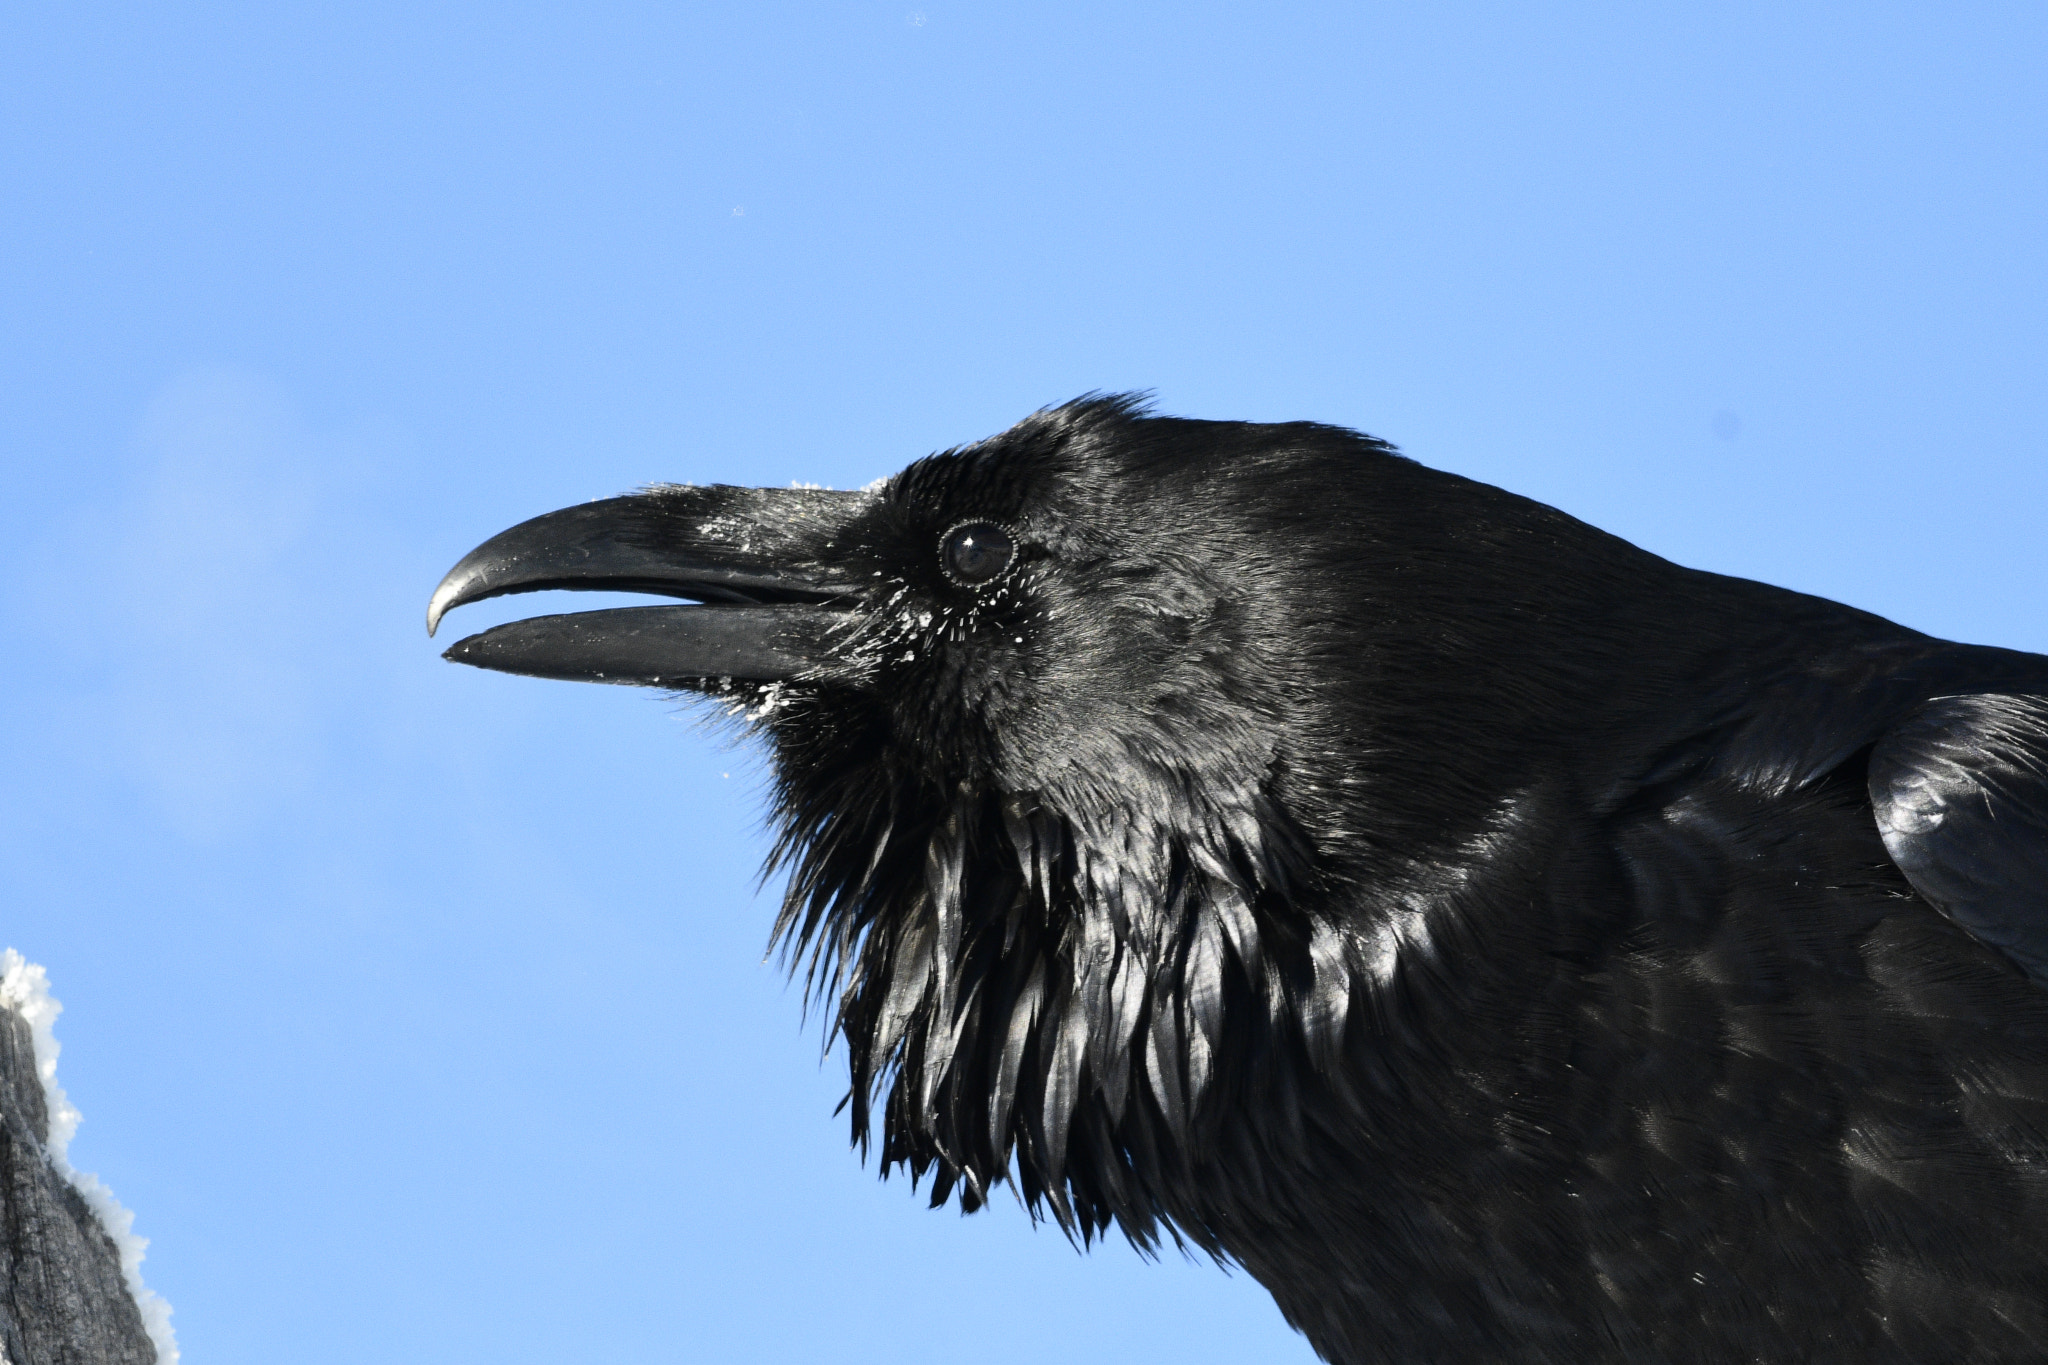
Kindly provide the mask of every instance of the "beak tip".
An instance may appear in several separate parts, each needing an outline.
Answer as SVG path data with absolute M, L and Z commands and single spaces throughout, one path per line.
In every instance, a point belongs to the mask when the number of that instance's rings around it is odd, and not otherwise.
M 427 633 L 431 639 L 437 632 L 439 623 L 448 609 L 457 604 L 460 588 L 453 580 L 455 576 L 451 573 L 436 589 L 430 601 L 426 614 Z
M 479 659 L 486 651 L 479 647 L 484 635 L 491 633 L 485 632 L 480 635 L 466 636 L 454 642 L 442 651 L 440 657 L 447 662 L 480 666 Z

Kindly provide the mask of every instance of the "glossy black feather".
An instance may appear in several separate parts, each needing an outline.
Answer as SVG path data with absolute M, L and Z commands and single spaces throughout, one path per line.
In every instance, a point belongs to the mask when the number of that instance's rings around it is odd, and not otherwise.
M 1939 697 L 1923 705 L 1880 741 L 1871 759 L 1871 787 L 1877 821 L 1889 852 L 1917 891 L 1975 937 L 1999 949 L 2041 986 L 2048 987 L 2048 697 L 1991 694 Z
M 1924 1362 L 2048 1360 L 2048 993 L 2036 981 L 2048 942 L 2043 723 L 2048 658 L 1944 643 L 1835 603 L 1674 566 L 1534 502 L 1411 463 L 1372 439 L 1324 426 L 1186 422 L 1099 397 L 1035 415 L 997 438 L 917 462 L 829 528 L 777 530 L 818 581 L 860 583 L 829 661 L 773 689 L 726 688 L 773 744 L 786 902 L 776 931 L 845 1045 L 856 1139 L 971 1209 L 1001 1183 L 1084 1240 L 1115 1226 L 1145 1248 L 1168 1238 L 1241 1263 L 1331 1362 Z M 986 585 L 947 575 L 941 543 L 967 522 L 1001 527 L 1015 558 Z M 650 498 L 690 513 L 702 492 L 676 489 Z

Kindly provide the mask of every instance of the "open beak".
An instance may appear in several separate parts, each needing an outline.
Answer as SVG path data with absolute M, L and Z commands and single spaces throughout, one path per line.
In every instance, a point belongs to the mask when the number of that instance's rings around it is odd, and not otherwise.
M 490 539 L 462 559 L 439 584 L 428 606 L 427 629 L 433 635 L 445 613 L 460 605 L 504 594 L 564 589 L 648 593 L 697 603 L 592 611 L 519 620 L 460 640 L 443 654 L 449 660 L 502 671 L 557 679 L 688 688 L 716 679 L 771 681 L 805 676 L 825 662 L 835 627 L 844 623 L 856 584 L 828 565 L 850 519 L 873 499 L 869 493 L 711 486 L 663 489 L 568 508 L 526 521 Z

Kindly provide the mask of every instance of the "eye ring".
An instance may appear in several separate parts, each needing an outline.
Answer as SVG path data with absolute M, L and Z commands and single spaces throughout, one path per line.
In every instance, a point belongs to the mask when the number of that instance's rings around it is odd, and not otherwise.
M 940 567 L 948 580 L 960 586 L 979 589 L 1000 578 L 1017 560 L 1017 537 L 1003 524 L 983 518 L 971 518 L 955 523 L 940 538 L 939 551 Z

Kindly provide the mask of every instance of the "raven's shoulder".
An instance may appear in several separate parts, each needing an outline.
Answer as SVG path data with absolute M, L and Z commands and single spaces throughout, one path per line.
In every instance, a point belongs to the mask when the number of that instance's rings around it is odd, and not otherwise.
M 2048 657 L 2009 649 L 1954 644 L 1891 627 L 1886 633 L 1832 640 L 1801 638 L 1798 627 L 1810 624 L 1817 636 L 1837 621 L 1793 622 L 1787 637 L 1776 642 L 1761 685 L 1747 669 L 1732 670 L 1730 699 L 1712 733 L 1714 774 L 1753 790 L 1780 795 L 1811 786 L 1864 753 L 1931 698 L 1978 693 L 2048 695 Z
M 1888 852 L 1917 892 L 1973 936 L 2007 955 L 2037 983 L 2048 986 L 2048 695 L 1980 692 L 1929 698 L 1883 736 L 1872 751 L 1869 778 L 1873 809 Z
M 1869 808 L 1890 859 L 1917 894 L 1977 940 L 2002 952 L 2039 985 L 2048 985 L 2048 657 L 2014 650 L 1955 644 L 1897 631 L 1839 640 L 1781 641 L 1775 678 L 1745 695 L 1713 730 L 1708 775 L 1776 800 L 1852 778 L 1867 785 Z

